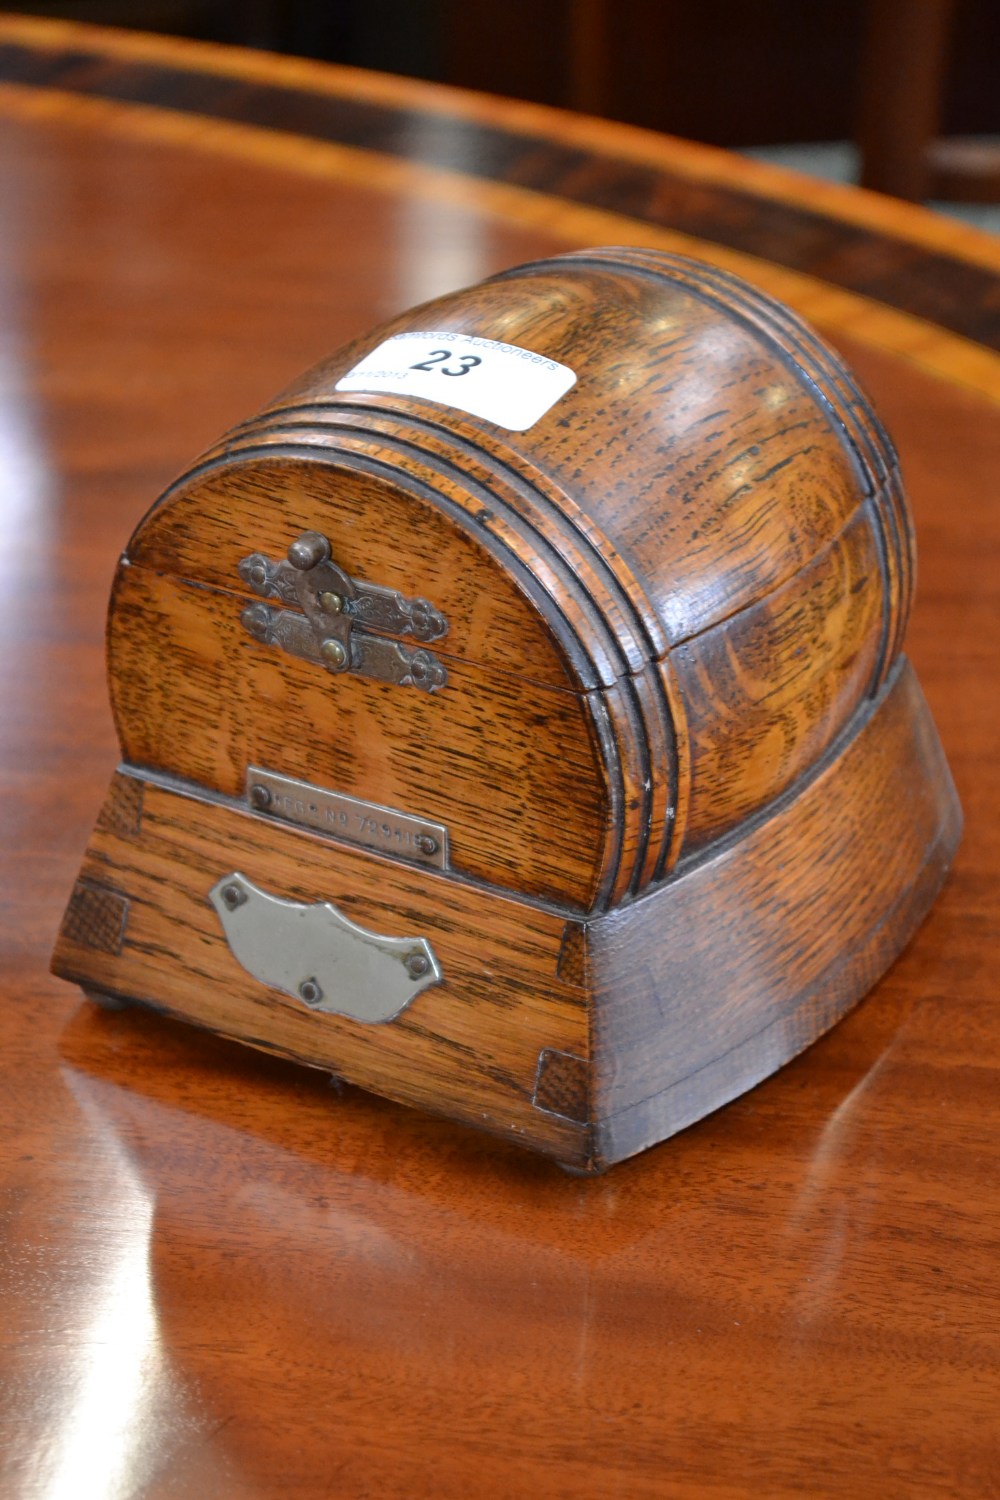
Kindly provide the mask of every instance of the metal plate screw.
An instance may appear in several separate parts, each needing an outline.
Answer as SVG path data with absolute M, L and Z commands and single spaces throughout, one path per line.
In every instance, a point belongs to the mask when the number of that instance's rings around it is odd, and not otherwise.
M 437 852 L 439 846 L 437 840 L 429 835 L 421 834 L 416 837 L 414 841 L 418 850 L 424 855 L 431 856 Z
M 307 1005 L 316 1006 L 323 998 L 322 989 L 314 977 L 302 981 L 298 987 L 299 996 Z
M 320 649 L 321 654 L 326 664 L 336 669 L 340 669 L 344 667 L 348 659 L 345 647 L 337 639 L 329 638 L 322 642 Z
M 325 612 L 336 615 L 342 613 L 344 606 L 344 601 L 342 596 L 332 591 L 325 591 L 319 594 L 319 603 Z
M 224 887 L 221 893 L 221 897 L 228 910 L 234 910 L 246 902 L 248 896 L 237 884 L 229 884 Z
M 416 953 L 410 955 L 406 960 L 405 964 L 407 971 L 411 978 L 418 979 L 428 972 L 430 966 L 427 958 L 422 954 Z
M 258 783 L 251 786 L 249 795 L 252 805 L 261 810 L 267 810 L 272 805 L 273 796 L 268 787 Z

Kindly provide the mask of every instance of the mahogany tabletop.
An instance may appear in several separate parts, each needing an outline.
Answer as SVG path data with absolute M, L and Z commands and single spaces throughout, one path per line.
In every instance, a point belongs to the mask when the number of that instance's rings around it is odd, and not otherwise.
M 580 117 L 322 65 L 61 24 L 0 17 L 0 580 L 7 645 L 0 657 L 0 1113 L 0 1493 L 36 1500 L 293 1497 L 856 1497 L 1000 1496 L 1000 931 L 996 895 L 1000 869 L 1000 243 L 912 207 L 780 173 L 711 150 Z M 967 818 L 957 865 L 927 923 L 873 993 L 828 1036 L 770 1080 L 674 1139 L 594 1180 L 579 1180 L 509 1146 L 141 1011 L 101 1012 L 46 970 L 54 936 L 117 751 L 105 690 L 101 632 L 115 559 L 145 507 L 186 462 L 319 357 L 399 309 L 528 258 L 599 242 L 674 248 L 736 271 L 807 316 L 859 372 L 899 445 L 917 524 L 921 581 L 907 645 L 938 724 Z

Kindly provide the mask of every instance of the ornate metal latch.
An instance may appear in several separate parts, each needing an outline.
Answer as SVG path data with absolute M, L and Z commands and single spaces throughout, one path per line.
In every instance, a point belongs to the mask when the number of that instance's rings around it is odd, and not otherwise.
M 307 531 L 289 546 L 287 560 L 275 562 L 256 552 L 239 562 L 240 577 L 258 595 L 301 606 L 302 614 L 257 603 L 245 607 L 240 621 L 253 638 L 320 665 L 335 674 L 352 672 L 433 693 L 446 685 L 447 675 L 444 665 L 427 649 L 409 650 L 388 636 L 405 635 L 427 643 L 444 635 L 448 628 L 446 618 L 424 598 L 410 599 L 393 590 L 351 578 L 332 561 L 329 541 L 317 532 Z

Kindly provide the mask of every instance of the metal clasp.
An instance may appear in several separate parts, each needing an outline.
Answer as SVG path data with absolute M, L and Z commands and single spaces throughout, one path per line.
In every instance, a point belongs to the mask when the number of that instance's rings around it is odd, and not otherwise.
M 349 577 L 332 559 L 329 541 L 318 532 L 306 531 L 290 545 L 286 561 L 275 562 L 256 552 L 239 562 L 239 575 L 257 595 L 299 605 L 302 613 L 252 603 L 242 611 L 241 624 L 256 640 L 316 663 L 335 674 L 351 672 L 434 693 L 446 685 L 448 675 L 440 660 L 425 648 L 410 650 L 386 636 L 407 635 L 424 642 L 442 637 L 449 629 L 445 617 L 424 598 L 409 599 L 398 592 Z

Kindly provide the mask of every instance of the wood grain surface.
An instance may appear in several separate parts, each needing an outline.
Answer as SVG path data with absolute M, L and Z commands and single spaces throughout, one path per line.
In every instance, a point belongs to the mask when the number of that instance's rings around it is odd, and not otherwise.
M 815 1041 L 867 992 L 911 938 L 942 886 L 960 836 L 961 816 L 936 732 L 911 669 L 904 658 L 881 693 L 786 800 L 705 860 L 688 861 L 661 888 L 594 921 L 573 921 L 484 889 L 279 823 L 244 806 L 208 802 L 203 785 L 160 786 L 130 773 L 114 777 L 68 903 L 53 958 L 53 971 L 113 1005 L 132 1000 L 405 1102 L 530 1146 L 575 1171 L 598 1172 L 691 1124 L 745 1091 Z M 387 1026 L 311 1012 L 294 994 L 249 981 L 206 896 L 217 882 L 236 875 L 283 902 L 328 903 L 368 932 L 419 936 L 431 944 L 443 975 Z
M 995 1496 L 1000 1488 L 998 1288 L 1000 1033 L 996 1001 L 1000 803 L 997 782 L 999 363 L 995 350 L 1000 253 L 993 242 L 865 195 L 814 188 L 697 149 L 566 117 L 265 59 L 4 19 L 0 108 L 2 581 L 8 644 L 1 661 L 3 1075 L 0 1444 L 4 1492 L 19 1496 L 600 1496 Z M 330 349 L 413 303 L 532 258 L 613 240 L 685 250 L 750 276 L 812 319 L 858 371 L 898 444 L 915 516 L 921 571 L 907 647 L 941 733 L 967 819 L 954 876 L 906 953 L 852 1016 L 769 1082 L 606 1179 L 581 1183 L 502 1144 L 142 1012 L 99 1012 L 45 971 L 49 952 L 116 754 L 102 661 L 103 616 L 117 557 L 144 507 L 193 456 Z M 553 1071 L 550 1098 L 571 1098 L 574 1077 Z
M 645 892 L 691 850 L 706 847 L 794 787 L 886 680 L 899 651 L 912 603 L 913 531 L 891 442 L 849 370 L 805 323 L 750 285 L 699 261 L 625 248 L 603 248 L 528 264 L 410 310 L 332 354 L 218 443 L 156 503 L 131 539 L 116 582 L 109 630 L 112 695 L 125 761 L 174 773 L 234 796 L 252 762 L 455 824 L 454 866 L 482 881 L 588 912 Z M 241 626 L 241 557 L 281 557 L 301 529 L 321 534 L 349 574 L 434 598 L 449 623 L 433 649 L 447 679 L 439 696 L 407 703 L 395 690 L 347 673 L 334 682 L 313 664 L 285 663 L 274 641 L 250 642 Z M 576 373 L 572 388 L 524 432 L 507 430 L 444 398 L 434 403 L 394 393 L 340 391 L 341 378 L 387 339 L 438 327 L 474 339 L 511 341 Z M 539 682 L 576 690 L 576 703 L 539 688 Z
M 131 566 L 118 577 L 110 654 L 124 757 L 133 764 L 166 770 L 238 799 L 244 795 L 247 765 L 256 765 L 445 824 L 456 868 L 486 882 L 586 908 L 595 890 L 603 862 L 609 808 L 585 698 L 458 660 L 448 661 L 448 690 L 432 694 L 396 688 L 350 673 L 337 680 L 335 693 L 325 670 L 275 649 L 255 648 L 239 620 L 244 601 L 236 594 L 198 589 Z M 561 758 L 533 750 L 525 735 L 531 724 L 562 748 Z M 574 803 L 578 815 L 566 817 L 566 803 Z
M 335 354 L 223 440 L 150 509 L 123 553 L 110 604 L 107 665 L 125 769 L 168 779 L 135 829 L 106 833 L 127 782 L 115 782 L 71 898 L 54 959 L 54 972 L 93 991 L 140 1002 L 541 1150 L 574 1170 L 600 1171 L 720 1107 L 796 1055 L 860 999 L 911 938 L 954 857 L 962 820 L 949 773 L 920 691 L 897 657 L 912 598 L 913 531 L 891 443 L 849 371 L 807 326 L 749 285 L 692 260 L 608 247 L 533 263 L 414 309 Z M 297 987 L 246 981 L 206 900 L 209 890 L 252 869 L 251 882 L 279 900 L 333 906 L 369 931 L 420 934 L 443 963 L 437 982 L 388 1026 L 311 1015 Z M 523 431 L 485 420 L 435 371 L 430 403 L 395 392 L 341 393 L 341 377 L 386 341 L 423 328 L 449 368 L 455 336 L 483 351 L 507 339 L 576 373 L 573 386 Z M 243 799 L 250 765 L 439 821 L 448 830 L 447 868 L 415 872 L 285 828 Z M 433 694 L 366 670 L 364 653 L 380 646 L 357 616 L 332 677 L 308 642 L 343 625 L 344 601 L 364 579 L 459 608 L 435 618 Z M 558 1009 L 562 962 L 549 956 L 526 994 L 511 943 L 518 911 L 501 892 L 549 901 L 577 940 L 576 1037 L 564 1043 Z M 441 923 L 469 934 L 461 960 L 441 940 Z
M 580 980 L 559 971 L 566 920 L 359 850 L 337 847 L 332 864 L 326 840 L 141 783 L 141 816 L 124 828 L 118 810 L 129 778 L 115 777 L 60 935 L 55 964 L 87 986 L 145 1000 L 198 1024 L 285 1055 L 409 1103 L 439 1107 L 442 1099 L 468 1123 L 514 1136 L 584 1165 L 581 1123 L 532 1106 L 540 1054 L 545 1049 L 585 1060 L 589 1051 L 589 1021 Z M 325 900 L 368 931 L 402 936 L 415 932 L 429 941 L 445 976 L 388 1026 L 378 1026 L 310 1012 L 297 1000 L 260 986 L 248 1007 L 246 973 L 233 955 L 206 895 L 222 872 L 241 874 L 270 894 L 309 905 Z
M 923 918 L 953 860 L 961 821 L 936 733 L 909 664 L 902 661 L 873 711 L 798 793 L 707 859 L 679 869 L 673 883 L 587 927 L 588 977 L 593 988 L 594 1158 L 610 1163 L 693 1121 L 722 1100 L 734 1096 L 813 1041 L 880 977 Z

